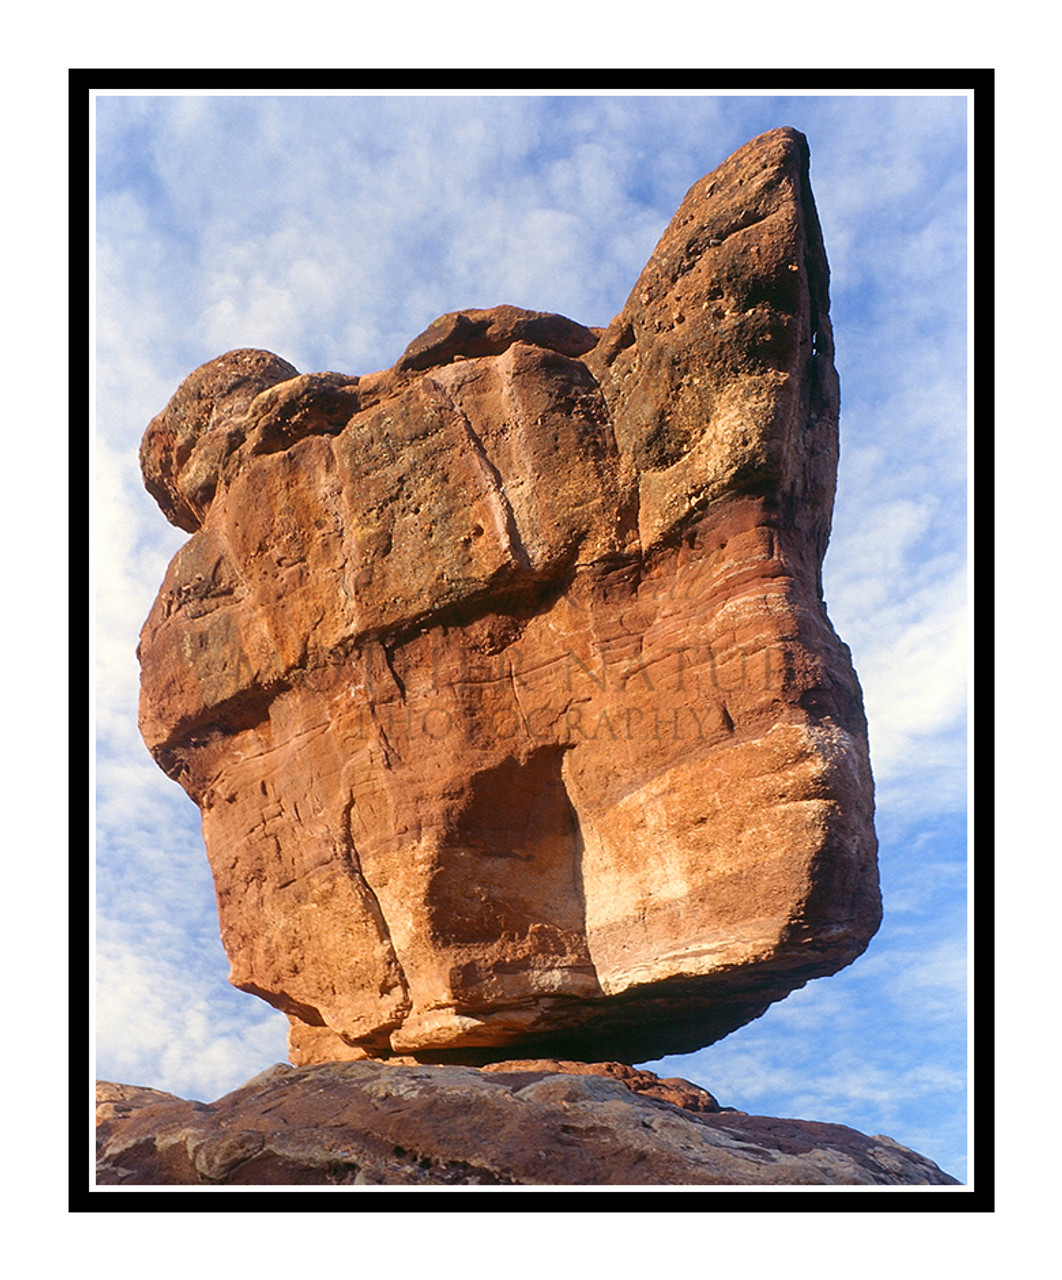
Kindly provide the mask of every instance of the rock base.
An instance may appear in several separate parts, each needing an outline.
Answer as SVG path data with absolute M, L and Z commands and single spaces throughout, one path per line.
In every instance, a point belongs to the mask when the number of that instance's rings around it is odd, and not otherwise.
M 264 1186 L 278 1185 L 369 1186 L 950 1185 L 958 1183 L 931 1161 L 883 1136 L 868 1137 L 841 1125 L 754 1116 L 722 1107 L 700 1087 L 616 1063 L 592 1064 L 524 1060 L 493 1064 L 490 1068 L 345 1062 L 296 1067 L 278 1064 L 212 1104 L 182 1100 L 155 1090 L 98 1083 L 97 1184 L 103 1186 L 169 1185 Z

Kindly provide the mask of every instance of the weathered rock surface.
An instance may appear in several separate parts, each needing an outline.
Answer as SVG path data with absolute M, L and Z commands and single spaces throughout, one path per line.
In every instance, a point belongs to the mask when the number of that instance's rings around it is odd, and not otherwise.
M 450 313 L 413 341 L 393 369 L 363 377 L 299 373 L 270 352 L 232 351 L 193 373 L 147 430 L 141 452 L 145 482 L 170 520 L 194 534 L 173 560 L 141 636 L 141 733 L 156 760 L 200 806 L 232 982 L 288 1013 L 294 1063 L 395 1055 L 475 1064 L 520 1054 L 638 1061 L 696 1049 L 730 1032 L 809 979 L 836 971 L 860 954 L 880 922 L 872 791 L 860 686 L 823 605 L 820 570 L 829 535 L 837 456 L 838 394 L 828 313 L 828 275 L 801 134 L 781 128 L 754 140 L 691 189 L 616 319 L 604 331 L 512 307 Z
M 133 1086 L 102 1081 L 96 1081 L 96 1123 L 127 1116 L 137 1109 L 162 1103 L 183 1101 L 175 1095 L 149 1087 Z
M 189 1101 L 164 1101 L 104 1120 L 97 1128 L 97 1182 L 101 1185 L 469 1185 L 835 1185 L 956 1184 L 931 1161 L 882 1136 L 870 1138 L 843 1126 L 754 1116 L 719 1108 L 709 1093 L 685 1081 L 658 1081 L 645 1071 L 639 1084 L 623 1077 L 621 1064 L 598 1064 L 576 1076 L 566 1064 L 510 1062 L 485 1070 L 456 1066 L 397 1065 L 368 1061 L 300 1067 L 275 1066 L 212 1105 Z

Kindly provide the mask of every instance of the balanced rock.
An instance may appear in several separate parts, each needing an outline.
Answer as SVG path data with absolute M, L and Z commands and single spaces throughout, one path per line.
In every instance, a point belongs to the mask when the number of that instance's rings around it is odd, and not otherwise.
M 364 1186 L 505 1185 L 955 1185 L 956 1181 L 928 1159 L 883 1136 L 869 1137 L 841 1125 L 759 1117 L 719 1107 L 707 1092 L 685 1081 L 658 1081 L 650 1072 L 637 1072 L 638 1083 L 622 1076 L 622 1064 L 598 1064 L 574 1074 L 570 1063 L 507 1062 L 490 1071 L 458 1066 L 396 1065 L 369 1061 L 272 1068 L 212 1104 L 168 1098 L 102 1119 L 97 1129 L 97 1186 L 169 1185 L 236 1186 L 287 1185 Z
M 173 559 L 141 636 L 141 732 L 156 761 L 200 806 L 232 982 L 288 1014 L 294 1063 L 407 1055 L 423 1061 L 477 1063 L 517 1056 L 634 1061 L 693 1050 L 728 1034 L 810 979 L 835 972 L 861 953 L 880 922 L 871 778 L 860 686 L 822 603 L 821 566 L 829 535 L 837 459 L 838 390 L 828 312 L 828 273 L 801 134 L 780 128 L 755 139 L 691 189 L 617 317 L 605 331 L 510 306 L 450 313 L 413 341 L 393 369 L 365 376 L 303 374 L 267 351 L 234 350 L 194 372 L 148 429 L 140 452 L 146 484 L 170 520 L 193 535 Z

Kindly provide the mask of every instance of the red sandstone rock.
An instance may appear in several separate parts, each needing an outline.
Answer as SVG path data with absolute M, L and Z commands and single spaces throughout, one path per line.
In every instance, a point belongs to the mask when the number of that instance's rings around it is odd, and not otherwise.
M 566 1186 L 571 1185 L 954 1185 L 956 1181 L 930 1161 L 884 1136 L 867 1137 L 845 1126 L 750 1116 L 741 1112 L 676 1105 L 676 1100 L 584 1068 L 585 1074 L 559 1073 L 548 1064 L 501 1063 L 490 1072 L 464 1067 L 393 1065 L 367 1061 L 293 1068 L 277 1065 L 211 1105 L 174 1099 L 106 1118 L 97 1128 L 97 1184 L 103 1186 L 174 1185 L 221 1186 L 308 1185 L 359 1187 L 402 1185 Z
M 838 397 L 828 316 L 828 271 L 808 182 L 806 141 L 793 130 L 775 130 L 753 141 L 690 191 L 620 314 L 604 332 L 512 307 L 450 314 L 411 345 L 395 369 L 361 377 L 301 375 L 269 352 L 236 351 L 195 371 L 149 428 L 141 451 L 146 483 L 170 519 L 195 534 L 174 558 L 142 634 L 141 731 L 155 759 L 200 805 L 232 981 L 288 1013 L 295 1063 L 368 1055 L 476 1062 L 524 1054 L 633 1061 L 696 1049 L 742 1025 L 793 989 L 852 962 L 880 922 L 866 731 L 858 682 L 820 596 L 836 469 Z
M 550 1059 L 528 1059 L 524 1060 L 511 1060 L 483 1065 L 483 1071 L 514 1073 L 531 1071 L 555 1074 L 596 1075 L 620 1081 L 634 1093 L 671 1103 L 691 1112 L 714 1113 L 721 1110 L 717 1101 L 708 1091 L 684 1079 L 673 1077 L 662 1079 L 652 1072 L 616 1062 L 589 1063 Z
M 571 356 L 582 356 L 595 345 L 598 335 L 585 327 L 558 315 L 532 312 L 509 306 L 500 306 L 491 309 L 456 312 L 440 317 L 410 344 L 395 366 L 397 371 L 422 370 L 446 364 L 456 359 L 500 354 L 517 341 Z

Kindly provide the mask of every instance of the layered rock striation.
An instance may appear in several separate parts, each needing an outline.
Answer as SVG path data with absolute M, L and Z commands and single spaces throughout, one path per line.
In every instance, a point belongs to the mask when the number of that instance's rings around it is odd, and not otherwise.
M 111 1098 L 127 1086 L 99 1085 L 97 1185 L 104 1186 L 171 1185 L 222 1186 L 310 1185 L 357 1188 L 374 1186 L 763 1185 L 958 1185 L 932 1162 L 884 1136 L 868 1137 L 844 1126 L 755 1116 L 720 1107 L 709 1093 L 683 1080 L 665 1080 L 615 1064 L 507 1062 L 490 1071 L 458 1066 L 395 1065 L 366 1061 L 300 1067 L 276 1066 L 210 1105 L 140 1090 L 139 1102 L 116 1115 Z
M 800 133 L 779 128 L 751 142 L 690 190 L 615 320 L 604 330 L 508 306 L 441 316 L 389 370 L 365 376 L 302 373 L 266 351 L 236 350 L 195 370 L 148 428 L 140 452 L 145 482 L 169 520 L 193 535 L 173 560 L 141 635 L 141 732 L 156 761 L 200 806 L 232 982 L 288 1014 L 294 1063 L 409 1054 L 426 1061 L 480 1063 L 516 1055 L 636 1061 L 696 1049 L 730 1032 L 809 979 L 836 971 L 860 954 L 880 922 L 871 778 L 859 682 L 822 603 L 821 565 L 828 541 L 837 461 L 838 392 L 828 311 L 828 271 Z

